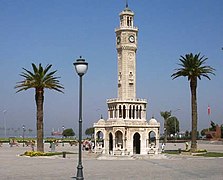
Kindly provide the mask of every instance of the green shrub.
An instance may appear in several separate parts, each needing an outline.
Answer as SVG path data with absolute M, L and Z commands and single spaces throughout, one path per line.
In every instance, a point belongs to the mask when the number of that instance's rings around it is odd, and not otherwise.
M 198 149 L 194 152 L 197 153 L 203 153 L 208 151 L 205 149 Z
M 213 152 L 208 152 L 204 154 L 197 154 L 194 156 L 198 156 L 209 157 L 223 157 L 223 153 Z
M 35 151 L 27 151 L 23 154 L 26 156 L 31 156 L 29 157 L 38 156 L 42 156 L 46 153 Z

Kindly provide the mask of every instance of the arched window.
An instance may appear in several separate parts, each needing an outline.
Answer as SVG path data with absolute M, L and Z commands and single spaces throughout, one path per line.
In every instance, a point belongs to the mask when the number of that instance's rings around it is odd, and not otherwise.
M 154 131 L 150 131 L 149 134 L 149 144 L 156 145 L 156 133 Z
M 143 118 L 142 117 L 142 113 L 141 115 L 142 111 L 142 107 L 140 105 L 139 114 L 139 119 Z
M 132 17 L 129 17 L 129 26 L 132 26 Z
M 135 119 L 135 106 L 133 104 L 133 119 Z
M 122 132 L 118 130 L 115 134 L 115 143 L 117 148 L 121 148 L 122 150 L 123 146 L 123 136 Z
M 119 118 L 123 117 L 122 116 L 122 108 L 120 104 L 119 106 Z
M 98 131 L 96 134 L 96 140 L 98 144 L 98 147 L 104 147 L 104 135 L 102 131 Z
M 129 107 L 129 119 L 133 118 L 132 117 L 132 113 L 131 104 Z
M 131 18 L 127 17 L 127 26 L 130 26 L 130 19 Z

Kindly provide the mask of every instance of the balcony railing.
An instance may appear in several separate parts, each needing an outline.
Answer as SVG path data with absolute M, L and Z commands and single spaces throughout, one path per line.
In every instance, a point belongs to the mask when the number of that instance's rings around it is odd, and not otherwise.
M 113 98 L 111 99 L 107 99 L 107 103 L 118 102 L 140 102 L 147 103 L 147 100 L 145 99 L 137 98 L 129 99 L 125 99 Z
M 121 27 L 115 28 L 115 31 L 124 30 L 131 30 L 138 31 L 138 28 L 137 27 L 123 26 Z

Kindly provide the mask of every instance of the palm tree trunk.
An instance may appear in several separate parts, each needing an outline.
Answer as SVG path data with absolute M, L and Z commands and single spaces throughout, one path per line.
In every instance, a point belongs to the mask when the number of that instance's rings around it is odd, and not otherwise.
M 192 78 L 190 82 L 191 94 L 191 99 L 192 115 L 192 124 L 191 141 L 191 152 L 195 152 L 197 149 L 197 97 L 196 93 L 197 85 L 197 78 L 193 78 L 193 80 Z
M 36 93 L 35 97 L 37 110 L 36 114 L 37 116 L 37 125 L 36 123 L 37 127 L 37 151 L 44 152 L 44 148 L 43 139 L 44 135 L 43 126 L 43 105 L 44 97 L 43 93 L 44 95 L 43 89 L 40 90 L 36 89 Z

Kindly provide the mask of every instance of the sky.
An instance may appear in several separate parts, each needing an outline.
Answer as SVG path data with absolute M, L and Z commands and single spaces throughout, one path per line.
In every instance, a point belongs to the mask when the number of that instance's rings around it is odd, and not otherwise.
M 88 72 L 83 78 L 83 128 L 92 127 L 93 123 L 97 122 L 101 115 L 107 119 L 107 99 L 117 97 L 117 59 L 115 30 L 119 25 L 119 14 L 125 7 L 125 0 L 52 0 L 48 1 L 42 0 L 0 0 L 0 123 L 1 131 L 5 124 L 7 128 L 21 129 L 23 124 L 27 128 L 36 130 L 36 110 L 34 98 L 34 88 L 17 94 L 14 88 L 17 82 L 23 80 L 19 75 L 25 68 L 31 70 L 31 63 L 46 65 L 52 64 L 52 70 L 57 70 L 57 75 L 61 77 L 60 81 L 65 87 L 64 94 L 49 90 L 45 90 L 44 113 L 44 125 L 45 133 L 49 134 L 53 129 L 73 128 L 77 135 L 78 129 L 78 93 L 79 79 L 74 69 L 73 64 L 79 56 L 83 56 L 89 64 Z M 209 127 L 211 120 L 218 124 L 223 124 L 223 100 L 222 95 L 223 81 L 223 34 L 223 0 L 217 0 L 164 0 L 128 0 L 129 8 L 135 13 L 134 24 L 139 28 L 137 58 L 137 98 L 146 98 L 148 102 L 147 111 L 147 117 L 148 121 L 153 115 L 161 124 L 161 133 L 163 129 L 163 119 L 160 115 L 160 111 L 172 111 L 172 115 L 176 116 L 180 122 L 180 131 L 191 130 L 191 113 L 189 84 L 186 77 L 172 80 L 171 75 L 178 66 L 180 56 L 188 53 L 201 54 L 208 58 L 207 64 L 216 69 L 215 76 L 211 76 L 211 81 L 204 78 L 198 82 L 198 130 Z M 212 108 L 210 117 L 207 112 L 208 105 Z

